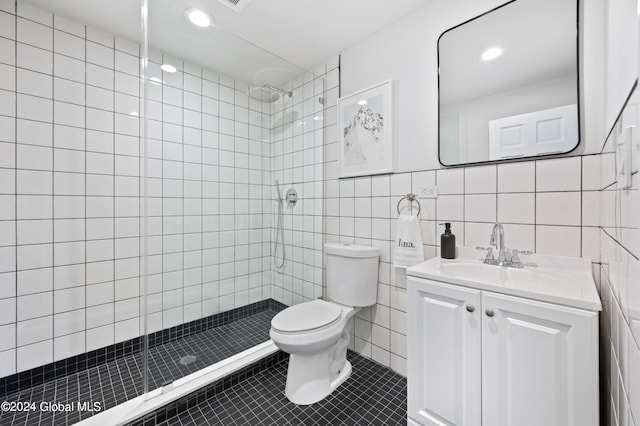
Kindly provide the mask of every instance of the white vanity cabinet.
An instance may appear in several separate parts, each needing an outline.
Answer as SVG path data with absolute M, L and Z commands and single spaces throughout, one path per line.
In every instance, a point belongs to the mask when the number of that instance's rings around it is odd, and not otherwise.
M 598 396 L 598 311 L 582 309 L 433 280 L 408 276 L 408 410 L 409 424 L 417 425 L 552 426 L 595 426 L 599 423 Z
M 408 414 L 409 420 L 421 425 L 459 425 L 472 426 L 481 424 L 481 291 L 432 281 L 408 277 L 408 386 Z

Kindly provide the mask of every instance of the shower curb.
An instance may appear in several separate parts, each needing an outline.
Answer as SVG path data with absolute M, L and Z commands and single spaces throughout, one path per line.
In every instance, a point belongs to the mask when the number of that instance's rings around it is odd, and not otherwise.
M 141 352 L 143 347 L 143 337 L 138 337 L 71 357 L 42 366 L 8 376 L 0 379 L 0 398 L 12 393 L 17 392 L 85 370 L 89 369 L 108 362 Z M 228 311 L 216 314 L 149 334 L 149 349 L 204 331 L 227 324 L 242 318 L 271 309 L 285 309 L 285 305 L 273 299 L 267 299 Z
M 176 416 L 249 378 L 288 359 L 288 354 L 278 350 L 278 351 L 229 375 L 157 409 L 150 413 L 129 423 L 125 423 L 124 426 L 150 426 L 158 424 Z
M 256 374 L 259 368 L 277 363 L 278 356 L 287 356 L 287 354 L 279 355 L 279 349 L 269 340 L 187 376 L 177 380 L 163 388 L 159 388 L 129 400 L 105 411 L 98 413 L 76 424 L 80 426 L 120 426 L 134 424 L 138 426 L 145 424 L 153 424 L 160 419 L 178 412 L 178 408 L 182 408 L 193 404 L 193 394 L 202 399 L 201 390 L 206 397 L 208 391 L 214 395 L 221 387 L 230 386 Z

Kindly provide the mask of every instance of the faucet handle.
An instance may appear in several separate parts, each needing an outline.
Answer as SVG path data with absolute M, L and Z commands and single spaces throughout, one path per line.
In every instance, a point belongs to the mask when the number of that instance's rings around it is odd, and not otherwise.
M 510 261 L 513 267 L 519 267 L 519 268 L 523 267 L 519 257 L 519 254 L 530 255 L 534 253 L 531 251 L 525 250 L 521 250 L 513 249 L 512 252 L 511 261 Z
M 530 255 L 534 254 L 533 251 L 527 250 L 512 249 L 512 257 L 514 256 L 517 258 L 519 254 L 524 255 Z
M 493 253 L 493 248 L 491 247 L 483 247 L 477 246 L 476 249 L 479 250 L 486 250 L 487 252 L 486 256 L 484 260 L 480 259 L 485 263 L 490 263 L 495 261 L 495 259 Z

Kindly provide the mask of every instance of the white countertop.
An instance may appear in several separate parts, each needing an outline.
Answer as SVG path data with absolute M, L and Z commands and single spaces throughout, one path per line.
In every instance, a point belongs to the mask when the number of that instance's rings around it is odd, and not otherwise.
M 458 259 L 449 260 L 437 257 L 408 268 L 406 272 L 408 276 L 427 279 L 536 300 L 594 311 L 601 311 L 602 307 L 595 283 L 592 275 L 591 260 L 571 257 L 537 255 L 519 255 L 525 268 L 519 269 L 484 264 L 479 260 L 484 257 L 484 252 L 465 247 L 458 247 Z

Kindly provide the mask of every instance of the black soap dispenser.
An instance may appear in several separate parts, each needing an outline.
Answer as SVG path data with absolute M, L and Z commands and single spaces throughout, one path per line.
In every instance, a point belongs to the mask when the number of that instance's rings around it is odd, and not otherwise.
M 445 229 L 444 233 L 441 236 L 441 258 L 446 259 L 455 259 L 456 255 L 456 248 L 455 235 L 451 231 L 451 223 L 444 223 Z

